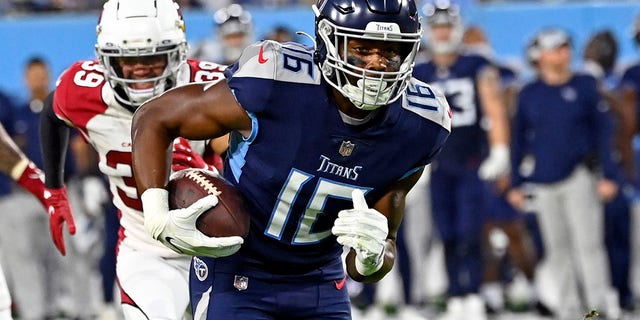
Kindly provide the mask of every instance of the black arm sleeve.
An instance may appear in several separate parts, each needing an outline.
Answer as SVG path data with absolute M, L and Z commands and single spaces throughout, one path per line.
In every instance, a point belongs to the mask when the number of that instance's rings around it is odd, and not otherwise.
M 40 116 L 40 128 L 41 148 L 43 160 L 43 164 L 45 173 L 45 186 L 48 188 L 59 188 L 63 186 L 64 182 L 63 176 L 64 174 L 65 158 L 68 146 L 70 129 L 65 123 L 56 116 L 53 110 L 53 96 L 55 91 L 52 91 L 45 100 L 43 109 Z

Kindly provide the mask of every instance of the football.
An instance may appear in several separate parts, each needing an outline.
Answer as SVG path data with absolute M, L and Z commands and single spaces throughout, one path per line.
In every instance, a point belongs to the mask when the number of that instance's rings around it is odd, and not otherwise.
M 211 237 L 240 236 L 244 238 L 248 236 L 250 223 L 249 214 L 244 204 L 244 199 L 238 190 L 228 181 L 212 172 L 200 169 L 184 169 L 173 174 L 168 184 L 169 198 L 169 209 L 186 208 L 198 200 L 210 194 L 218 196 L 218 204 L 201 214 L 196 221 L 196 228 L 204 234 Z

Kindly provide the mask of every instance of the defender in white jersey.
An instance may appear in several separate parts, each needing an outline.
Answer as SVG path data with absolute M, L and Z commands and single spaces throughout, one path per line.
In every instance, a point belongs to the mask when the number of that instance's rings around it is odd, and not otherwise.
M 203 82 L 221 79 L 224 67 L 211 63 L 186 59 L 187 47 L 184 24 L 177 4 L 170 0 L 111 0 L 106 2 L 97 29 L 96 60 L 80 61 L 68 68 L 59 79 L 55 91 L 50 95 L 41 119 L 41 130 L 51 228 L 54 244 L 65 254 L 62 226 L 66 222 L 70 233 L 74 233 L 75 227 L 62 180 L 63 154 L 67 147 L 67 138 L 70 127 L 76 128 L 99 154 L 99 170 L 108 177 L 114 205 L 119 209 L 120 225 L 116 270 L 125 319 L 180 319 L 188 314 L 188 270 L 190 257 L 177 254 L 150 237 L 144 229 L 142 205 L 138 196 L 132 169 L 130 128 L 134 110 L 146 100 L 174 87 L 193 82 Z M 174 142 L 173 170 L 187 167 L 204 167 L 206 163 L 185 139 Z M 204 150 L 204 143 L 200 143 L 200 150 Z

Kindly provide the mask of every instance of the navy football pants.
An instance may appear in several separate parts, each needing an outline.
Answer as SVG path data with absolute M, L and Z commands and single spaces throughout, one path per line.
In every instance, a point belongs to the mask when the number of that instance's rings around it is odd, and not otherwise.
M 191 305 L 195 319 L 219 320 L 238 319 L 265 320 L 305 320 L 309 319 L 346 320 L 351 319 L 350 308 L 350 303 L 345 281 L 307 282 L 309 281 L 289 282 L 266 281 L 250 277 L 239 281 L 235 274 L 216 272 L 205 274 L 201 273 L 199 278 L 192 263 L 190 274 L 190 283 Z M 246 289 L 238 290 L 238 284 L 246 285 Z M 212 259 L 206 259 L 209 267 L 213 266 Z
M 448 296 L 462 296 L 467 294 L 478 293 L 482 279 L 482 254 L 481 237 L 484 213 L 483 195 L 484 187 L 475 170 L 468 170 L 462 169 L 453 173 L 447 170 L 438 170 L 434 168 L 432 172 L 430 185 L 433 220 L 438 234 L 441 238 L 444 246 L 445 261 L 449 283 Z

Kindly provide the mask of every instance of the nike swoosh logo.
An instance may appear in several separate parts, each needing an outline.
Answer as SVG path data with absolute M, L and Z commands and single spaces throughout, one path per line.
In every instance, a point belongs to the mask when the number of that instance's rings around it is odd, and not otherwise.
M 334 280 L 335 286 L 337 290 L 342 290 L 342 289 L 344 286 L 346 281 L 346 277 L 344 277 L 339 281 Z
M 165 237 L 166 244 L 173 248 L 170 248 L 177 252 L 183 254 L 183 252 L 177 245 L 172 242 L 174 239 L 171 237 Z
M 267 62 L 268 60 L 268 58 L 264 58 L 263 53 L 263 46 L 261 46 L 259 50 L 258 60 L 259 64 L 263 64 Z

